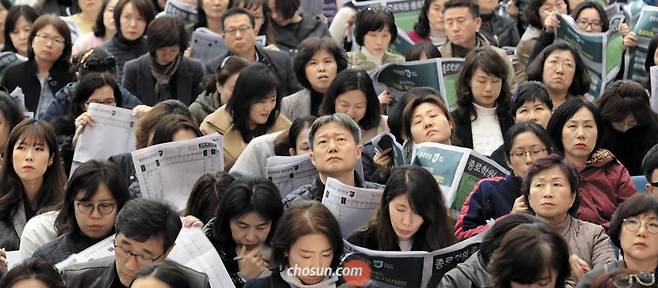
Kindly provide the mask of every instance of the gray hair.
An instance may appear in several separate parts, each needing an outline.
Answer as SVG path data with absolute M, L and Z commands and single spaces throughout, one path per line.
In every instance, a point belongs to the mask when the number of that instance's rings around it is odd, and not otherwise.
M 347 115 L 343 113 L 334 113 L 334 114 L 322 116 L 315 120 L 312 124 L 309 130 L 308 137 L 308 145 L 312 151 L 314 147 L 314 141 L 315 135 L 320 128 L 325 125 L 331 123 L 336 123 L 341 126 L 348 129 L 353 137 L 358 146 L 360 142 L 361 136 L 361 131 L 358 125 L 352 118 Z

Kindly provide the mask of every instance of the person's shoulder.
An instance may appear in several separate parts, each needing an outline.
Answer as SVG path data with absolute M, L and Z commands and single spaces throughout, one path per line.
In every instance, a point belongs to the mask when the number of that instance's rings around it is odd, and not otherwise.
M 199 60 L 188 57 L 183 57 L 183 63 L 188 66 L 193 70 L 203 70 L 203 65 Z
M 33 257 L 45 259 L 49 259 L 50 257 L 54 252 L 56 250 L 60 247 L 65 240 L 66 235 L 60 235 L 60 236 L 49 242 L 40 247 L 33 253 Z
M 258 47 L 255 49 L 260 49 L 260 51 L 268 57 L 272 59 L 272 61 L 283 61 L 288 60 L 290 57 L 288 53 L 272 49 L 262 48 Z
M 172 261 L 183 273 L 188 281 L 191 285 L 191 287 L 199 288 L 208 287 L 209 279 L 208 275 L 206 273 L 200 272 L 180 264 Z
M 137 58 L 130 60 L 126 61 L 125 65 L 126 69 L 129 67 L 137 67 L 140 65 L 148 65 L 148 60 L 149 54 L 145 54 L 143 55 L 142 55 Z
M 226 105 L 224 105 L 218 109 L 214 112 L 208 115 L 202 122 L 201 126 L 212 125 L 219 133 L 224 134 L 228 133 L 233 125 L 233 120 L 230 114 L 226 109 Z
M 312 184 L 307 184 L 299 187 L 293 190 L 283 198 L 284 207 L 288 207 L 294 203 L 299 201 L 306 200 L 311 200 L 312 191 L 316 188 L 316 183 L 310 183 Z

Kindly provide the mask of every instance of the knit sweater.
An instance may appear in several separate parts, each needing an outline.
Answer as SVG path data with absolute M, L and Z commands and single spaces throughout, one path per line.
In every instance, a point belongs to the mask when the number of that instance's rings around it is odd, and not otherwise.
M 503 144 L 503 136 L 496 112 L 496 108 L 486 108 L 473 103 L 477 115 L 477 119 L 473 120 L 471 125 L 473 142 L 473 150 L 488 157 L 495 150 Z
M 122 37 L 120 33 L 117 33 L 112 39 L 111 41 L 103 45 L 102 48 L 104 49 L 116 59 L 117 65 L 117 79 L 123 79 L 123 70 L 124 64 L 130 60 L 135 59 L 144 54 L 148 52 L 145 37 L 141 37 L 136 40 L 132 41 L 127 40 Z

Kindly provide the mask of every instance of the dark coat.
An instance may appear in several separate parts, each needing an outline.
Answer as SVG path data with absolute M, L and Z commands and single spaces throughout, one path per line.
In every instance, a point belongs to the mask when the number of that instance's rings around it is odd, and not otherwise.
M 644 175 L 641 166 L 644 155 L 658 142 L 658 124 L 652 123 L 637 126 L 623 133 L 614 129 L 608 121 L 603 121 L 605 122 L 602 129 L 604 135 L 604 139 L 602 143 L 602 148 L 608 149 L 626 168 L 631 176 Z
M 301 85 L 299 84 L 294 75 L 291 59 L 286 53 L 262 48 L 258 46 L 254 46 L 258 55 L 258 61 L 268 66 L 277 77 L 279 81 L 279 85 L 277 92 L 280 97 L 284 97 L 294 93 L 302 89 Z M 210 60 L 206 65 L 206 73 L 213 75 L 226 57 L 232 55 L 230 51 L 220 56 Z
M 291 55 L 295 54 L 301 41 L 310 37 L 316 37 L 321 38 L 330 36 L 327 25 L 321 17 L 313 14 L 300 12 L 300 16 L 302 16 L 302 21 L 298 23 L 290 24 L 286 26 L 282 27 L 272 22 L 272 28 L 277 48 Z
M 452 115 L 455 122 L 454 132 L 453 133 L 455 141 L 454 145 L 458 146 L 473 149 L 473 142 L 472 129 L 470 117 L 467 119 L 462 119 L 465 117 L 458 117 L 453 111 Z M 513 126 L 515 122 L 511 115 L 510 115 L 508 119 L 501 119 L 499 116 L 498 119 L 502 135 L 504 136 L 507 132 L 511 126 Z
M 125 63 L 122 84 L 129 91 L 135 95 L 146 105 L 152 106 L 158 103 L 160 99 L 157 99 L 154 88 L 156 81 L 152 74 L 150 65 L 152 57 L 150 54 L 144 54 L 138 58 Z M 202 64 L 196 60 L 183 57 L 176 71 L 169 82 L 172 89 L 171 94 L 172 98 L 180 101 L 189 106 L 202 91 L 199 84 L 202 82 L 204 73 Z
M 513 20 L 506 16 L 499 15 L 494 12 L 488 15 L 481 15 L 482 21 L 481 27 L 479 31 L 489 42 L 492 46 L 503 47 L 515 47 L 518 43 L 520 38 L 519 33 Z
M 11 93 L 17 87 L 21 87 L 25 97 L 25 104 L 28 111 L 35 112 L 38 106 L 41 93 L 41 85 L 37 75 L 37 67 L 33 58 L 27 61 L 8 68 L 6 73 L 2 81 L 2 85 Z M 67 84 L 76 80 L 74 76 L 69 70 L 69 66 L 62 63 L 58 62 L 50 69 L 47 81 L 53 96 Z
M 54 240 L 45 244 L 33 253 L 33 257 L 44 259 L 53 265 L 54 265 L 68 258 L 70 255 L 78 253 L 88 248 L 97 242 L 102 239 L 95 240 L 87 237 L 75 237 L 70 233 L 66 233 L 61 235 Z
M 376 229 L 372 226 L 367 228 L 367 229 L 355 232 L 347 240 L 348 242 L 354 245 L 372 250 L 379 250 L 379 241 L 377 237 Z M 428 248 L 421 244 L 421 241 L 413 241 L 411 251 L 426 251 L 430 252 Z M 398 244 L 395 244 L 394 249 L 388 251 L 401 251 L 401 250 Z

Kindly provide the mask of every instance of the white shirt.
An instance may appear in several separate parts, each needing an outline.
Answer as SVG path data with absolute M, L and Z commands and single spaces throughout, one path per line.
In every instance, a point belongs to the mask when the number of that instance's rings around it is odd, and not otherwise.
M 498 118 L 496 114 L 496 108 L 486 108 L 473 103 L 478 118 L 471 123 L 471 128 L 473 143 L 473 150 L 485 156 L 489 156 L 499 147 L 503 144 L 503 137 Z

